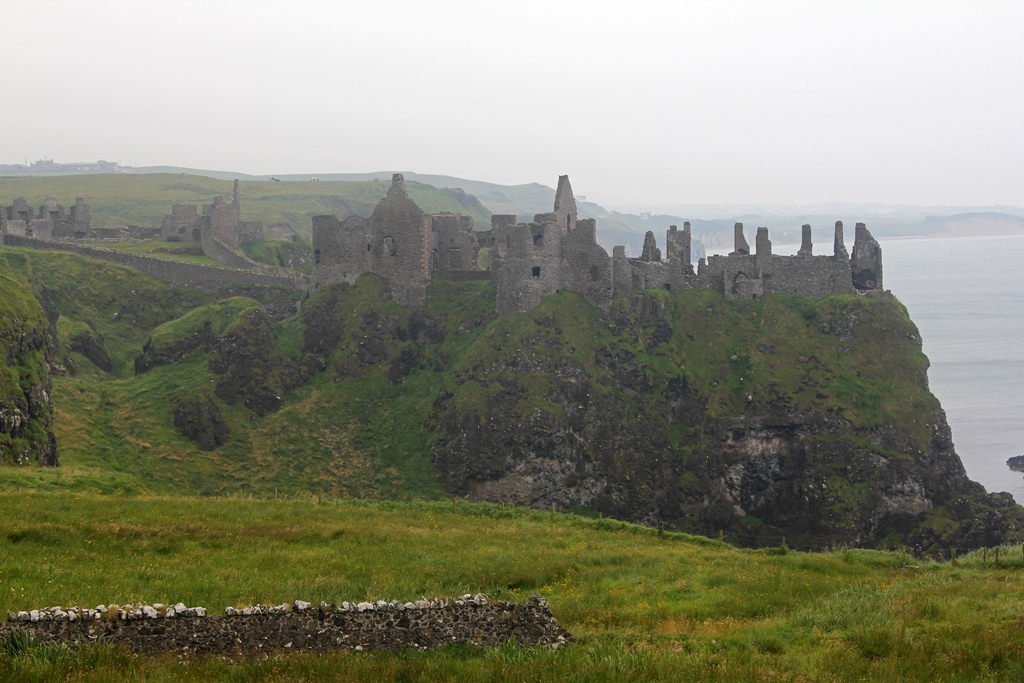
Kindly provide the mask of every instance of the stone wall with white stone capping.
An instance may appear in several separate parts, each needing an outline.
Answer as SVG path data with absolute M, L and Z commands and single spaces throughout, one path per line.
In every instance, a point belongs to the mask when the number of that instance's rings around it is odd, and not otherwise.
M 0 624 L 0 639 L 19 631 L 38 641 L 77 647 L 99 640 L 141 654 L 177 653 L 247 656 L 278 650 L 325 651 L 335 649 L 432 649 L 452 644 L 495 646 L 513 639 L 517 644 L 562 647 L 575 639 L 557 624 L 545 599 L 535 594 L 523 603 L 492 601 L 484 594 L 466 595 L 456 598 L 425 599 L 407 602 L 391 601 L 324 603 L 317 605 L 301 600 L 274 606 L 227 607 L 222 615 L 213 616 L 203 607 L 161 604 L 101 605 L 94 608 L 56 607 L 8 613 L 8 621 Z

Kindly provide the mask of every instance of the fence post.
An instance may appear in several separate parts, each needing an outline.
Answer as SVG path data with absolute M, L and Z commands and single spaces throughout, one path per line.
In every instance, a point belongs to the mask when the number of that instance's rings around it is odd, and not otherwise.
M 951 563 L 953 567 L 957 566 L 956 554 L 955 547 L 951 549 Z

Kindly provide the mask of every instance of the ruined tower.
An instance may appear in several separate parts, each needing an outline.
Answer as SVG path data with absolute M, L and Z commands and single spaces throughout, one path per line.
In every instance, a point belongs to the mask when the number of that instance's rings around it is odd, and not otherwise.
M 560 227 L 563 235 L 575 228 L 578 216 L 576 203 L 568 176 L 563 175 L 559 176 L 554 205 L 554 213 L 557 218 L 556 222 Z
M 852 280 L 855 288 L 862 291 L 883 289 L 881 248 L 868 230 L 864 223 L 857 223 L 855 229 L 855 242 L 851 262 Z
M 733 255 L 745 255 L 750 254 L 750 249 L 743 232 L 743 224 L 739 222 L 734 224 L 734 248 Z

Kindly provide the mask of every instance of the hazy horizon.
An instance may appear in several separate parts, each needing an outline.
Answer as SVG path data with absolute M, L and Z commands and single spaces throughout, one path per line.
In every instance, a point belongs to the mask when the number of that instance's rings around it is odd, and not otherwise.
M 483 4 L 447 0 L 433 3 L 213 2 L 13 0 L 5 9 L 6 39 L 0 43 L 0 74 L 9 103 L 0 117 L 6 136 L 3 163 L 108 159 L 138 166 L 169 165 L 228 170 L 254 174 L 359 172 L 393 168 L 507 184 L 554 183 L 558 175 L 569 173 L 575 190 L 609 209 L 634 212 L 695 205 L 895 204 L 917 206 L 1022 206 L 1024 150 L 1018 115 L 1024 102 L 1017 72 L 1024 61 L 1024 43 L 1016 36 L 1024 20 L 1024 2 L 863 2 L 846 5 L 806 2 L 498 2 Z

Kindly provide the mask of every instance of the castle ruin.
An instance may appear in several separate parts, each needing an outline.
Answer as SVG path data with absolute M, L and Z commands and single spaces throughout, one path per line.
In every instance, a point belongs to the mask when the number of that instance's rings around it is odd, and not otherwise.
M 233 249 L 245 242 L 263 239 L 264 228 L 262 222 L 245 222 L 240 219 L 239 180 L 235 179 L 230 203 L 221 195 L 215 196 L 211 204 L 202 206 L 201 214 L 195 205 L 185 204 L 174 204 L 170 214 L 164 217 L 160 227 L 158 239 L 165 241 L 203 242 L 204 233 L 208 233 L 206 239 L 214 239 Z
M 473 231 L 472 218 L 458 214 L 426 214 L 407 194 L 403 175 L 395 174 L 387 194 L 376 206 L 370 217 L 351 216 L 342 221 L 333 215 L 313 216 L 314 266 L 312 284 L 314 290 L 333 282 L 353 283 L 364 272 L 376 273 L 390 280 L 392 296 L 396 302 L 415 306 L 424 300 L 427 287 L 433 279 L 484 279 L 489 275 L 478 267 L 480 244 L 479 235 Z
M 254 262 L 238 253 L 236 249 L 243 243 L 263 239 L 264 227 L 262 222 L 240 221 L 239 181 L 235 179 L 230 203 L 221 195 L 215 196 L 212 203 L 201 207 L 201 213 L 195 205 L 179 204 L 173 205 L 171 213 L 163 219 L 160 227 L 127 226 L 116 228 L 91 226 L 91 211 L 82 197 L 68 211 L 53 198 L 47 198 L 35 213 L 23 197 L 16 198 L 11 207 L 0 207 L 0 235 L 41 240 L 86 240 L 195 242 L 200 244 L 204 255 L 227 266 L 253 270 L 268 270 L 267 266 Z
M 789 294 L 818 298 L 828 295 L 882 290 L 881 249 L 863 223 L 857 224 L 852 258 L 844 246 L 842 222 L 836 222 L 832 255 L 813 255 L 810 225 L 802 226 L 802 246 L 795 256 L 774 255 L 767 228 L 757 228 L 752 254 L 741 223 L 734 225 L 734 249 L 729 255 L 713 255 L 699 260 L 696 271 L 691 261 L 691 224 L 667 229 L 664 255 L 658 247 L 653 232 L 647 232 L 640 257 L 627 258 L 624 246 L 615 246 L 611 256 L 596 241 L 596 220 L 578 218 L 576 202 L 567 176 L 560 176 L 552 212 L 536 215 L 531 223 L 518 223 L 514 215 L 493 215 L 491 230 L 474 232 L 471 218 L 455 214 L 426 215 L 407 195 L 402 174 L 395 174 L 391 187 L 369 218 L 353 216 L 341 221 L 331 215 L 313 217 L 314 269 L 312 279 L 313 290 L 334 282 L 353 282 L 365 271 L 389 278 L 396 302 L 415 306 L 424 300 L 428 284 L 435 279 L 494 279 L 497 289 L 497 312 L 502 315 L 530 310 L 545 297 L 565 289 L 580 293 L 589 303 L 607 310 L 615 294 L 644 289 L 714 289 L 722 292 L 728 300 L 752 299 L 767 294 Z M 490 270 L 482 270 L 478 264 L 481 249 L 487 249 Z
M 88 236 L 91 226 L 91 212 L 83 198 L 77 198 L 75 204 L 68 210 L 55 199 L 48 197 L 35 213 L 23 197 L 17 197 L 11 207 L 0 207 L 0 233 L 42 239 L 82 238 Z

